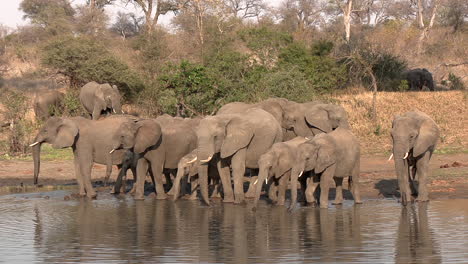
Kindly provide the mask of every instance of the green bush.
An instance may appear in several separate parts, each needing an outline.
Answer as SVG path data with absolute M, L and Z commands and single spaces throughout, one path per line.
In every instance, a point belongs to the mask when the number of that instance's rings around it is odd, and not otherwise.
M 461 78 L 452 73 L 449 73 L 448 79 L 449 81 L 449 88 L 452 90 L 464 90 L 465 88 Z
M 140 77 L 125 64 L 116 58 L 101 45 L 92 39 L 84 37 L 73 37 L 67 36 L 54 39 L 42 48 L 43 54 L 42 63 L 47 66 L 56 69 L 60 73 L 70 78 L 70 82 L 72 86 L 77 87 L 81 86 L 90 81 L 95 81 L 99 83 L 109 83 L 117 85 L 122 93 L 125 99 L 130 100 L 138 93 L 142 90 L 144 85 Z

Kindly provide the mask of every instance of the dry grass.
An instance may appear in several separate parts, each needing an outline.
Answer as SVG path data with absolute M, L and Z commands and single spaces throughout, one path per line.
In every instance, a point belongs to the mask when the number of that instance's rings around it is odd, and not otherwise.
M 347 110 L 352 128 L 354 132 L 360 139 L 363 153 L 379 153 L 391 151 L 391 142 L 390 133 L 392 121 L 395 115 L 404 113 L 413 110 L 418 110 L 424 112 L 433 118 L 439 126 L 441 133 L 438 149 L 451 152 L 468 151 L 468 110 L 467 106 L 468 94 L 462 91 L 450 91 L 448 92 L 379 92 L 377 96 L 377 120 L 374 124 L 371 119 L 372 93 L 368 92 L 356 94 L 340 95 L 334 98 Z

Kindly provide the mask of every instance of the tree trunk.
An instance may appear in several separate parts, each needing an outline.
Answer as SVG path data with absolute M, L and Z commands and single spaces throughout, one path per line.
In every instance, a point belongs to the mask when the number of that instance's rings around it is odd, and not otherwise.
M 418 8 L 417 20 L 419 28 L 422 29 L 425 27 L 423 17 L 423 9 L 424 9 L 423 5 L 422 0 L 418 0 L 417 2 Z
M 423 43 L 426 38 L 427 38 L 429 31 L 433 26 L 435 19 L 439 2 L 438 0 L 434 0 L 434 4 L 429 24 L 428 24 L 425 28 L 423 23 L 423 26 L 422 31 L 418 41 L 417 49 L 417 53 L 419 56 L 422 52 L 423 48 Z M 420 0 L 417 2 L 419 3 Z
M 343 17 L 345 29 L 345 38 L 347 43 L 349 43 L 350 39 L 351 21 L 351 17 L 353 0 L 348 0 L 344 8 L 343 9 Z

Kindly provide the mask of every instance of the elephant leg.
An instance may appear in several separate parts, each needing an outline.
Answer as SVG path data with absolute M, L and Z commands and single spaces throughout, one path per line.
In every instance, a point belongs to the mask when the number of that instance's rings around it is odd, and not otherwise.
M 424 156 L 419 159 L 416 163 L 417 172 L 418 178 L 418 196 L 416 200 L 418 202 L 424 202 L 429 201 L 427 187 L 426 183 L 428 174 L 429 166 L 429 162 L 431 155 L 429 151 L 425 152 Z
M 328 208 L 328 202 L 329 190 L 334 174 L 336 165 L 333 165 L 324 170 L 326 171 L 322 172 L 322 174 L 320 180 L 320 186 L 321 190 L 320 199 L 320 208 Z
M 231 182 L 230 169 L 225 159 L 219 159 L 217 163 L 218 170 L 221 181 L 223 187 L 224 197 L 223 202 L 230 203 L 234 202 L 234 196 Z
M 112 172 L 112 157 L 109 153 L 106 158 L 106 173 L 104 181 L 104 186 L 107 186 Z
M 144 187 L 146 175 L 148 171 L 149 167 L 149 163 L 148 162 L 145 158 L 142 158 L 138 160 L 137 167 L 137 175 L 139 175 L 135 184 L 134 185 L 135 190 L 134 199 L 137 200 L 144 200 Z
M 254 198 L 255 196 L 255 184 L 253 184 L 254 182 L 258 180 L 258 176 L 254 176 L 250 175 L 252 176 L 249 179 L 249 187 L 247 192 L 245 193 L 245 197 L 248 198 Z
M 358 162 L 355 166 L 352 173 L 352 176 L 348 178 L 348 187 L 350 190 L 352 194 L 355 201 L 355 204 L 361 204 L 362 202 L 360 194 L 360 187 L 359 189 L 360 181 L 360 163 L 358 160 Z
M 80 166 L 77 158 L 75 157 L 74 161 L 75 173 L 76 178 L 78 183 L 79 189 L 79 195 L 82 196 L 86 196 L 86 193 L 85 188 L 83 182 L 83 178 L 81 172 Z
M 335 205 L 341 205 L 343 202 L 343 178 L 339 177 L 334 177 L 334 179 L 336 187 L 336 192 L 335 199 L 333 203 Z
M 125 179 L 123 179 L 123 175 L 121 174 L 125 173 L 122 171 L 124 170 L 121 165 L 118 165 L 119 172 L 115 183 L 114 186 L 111 191 L 111 194 L 118 194 L 123 191 L 122 190 L 123 186 L 122 185 L 122 181 L 125 182 Z
M 242 149 L 240 150 L 239 150 L 232 156 L 231 161 L 232 171 L 234 183 L 234 196 L 235 200 L 234 203 L 239 204 L 243 202 L 244 200 L 243 181 L 243 177 L 245 173 L 245 167 L 246 149 Z
M 83 182 L 84 184 L 87 197 L 91 198 L 93 199 L 97 197 L 97 195 L 92 185 L 91 180 L 91 175 L 92 167 L 93 163 L 92 160 L 82 159 L 80 161 L 81 173 L 83 177 Z
M 171 189 L 168 193 L 168 194 L 173 195 L 173 199 L 174 201 L 178 199 L 181 194 L 181 182 L 184 179 L 181 179 L 185 176 L 184 173 L 184 169 L 181 165 L 177 171 L 177 174 L 175 179 L 174 179 L 172 188 Z M 185 188 L 182 188 L 183 190 L 183 192 L 185 192 Z
M 315 191 L 319 184 L 319 179 L 318 175 L 314 175 L 313 177 L 308 178 L 307 183 L 307 185 L 305 193 L 307 203 L 312 206 L 315 207 L 317 206 L 317 202 L 315 199 L 314 195 Z
M 189 197 L 188 196 L 188 200 L 196 200 L 197 198 L 197 189 L 199 185 L 198 183 L 198 179 L 194 179 L 196 180 L 191 180 L 191 184 L 190 189 L 191 187 L 191 193 Z
M 221 193 L 219 180 L 213 180 L 212 182 L 214 187 L 213 190 L 212 195 L 211 193 L 211 198 L 217 198 L 217 199 L 221 198 Z
M 153 184 L 155 185 L 156 199 L 161 200 L 167 199 L 167 196 L 164 189 L 164 179 L 165 175 L 163 172 L 163 162 L 159 162 L 155 164 L 151 162 L 151 171 L 154 178 L 155 183 Z
M 279 205 L 283 206 L 285 203 L 285 197 L 287 185 L 290 178 L 290 172 L 288 172 L 282 176 L 279 180 L 278 191 L 278 196 L 276 204 Z
M 278 188 L 275 182 L 273 180 L 269 187 L 268 196 L 268 197 L 272 202 L 276 203 L 278 199 L 278 193 L 277 195 L 278 189 Z

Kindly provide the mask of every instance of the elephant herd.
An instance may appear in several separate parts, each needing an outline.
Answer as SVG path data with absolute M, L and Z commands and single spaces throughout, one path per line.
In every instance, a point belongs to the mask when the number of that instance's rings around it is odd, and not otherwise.
M 288 185 L 291 190 L 291 210 L 296 208 L 298 183 L 305 196 L 305 204 L 328 208 L 329 189 L 334 183 L 337 189 L 334 204 L 341 204 L 343 200 L 343 180 L 348 177 L 348 186 L 357 204 L 362 202 L 359 191 L 360 151 L 359 141 L 352 133 L 346 112 L 342 106 L 317 101 L 300 103 L 281 98 L 271 98 L 255 104 L 236 102 L 223 105 L 214 116 L 184 118 L 162 115 L 154 119 L 147 119 L 122 114 L 120 104 L 114 102 L 112 95 L 104 95 L 102 101 L 98 96 L 85 102 L 92 92 L 88 85 L 97 87 L 97 83 L 86 84 L 86 95 L 81 99 L 92 118 L 76 117 L 67 118 L 51 117 L 44 124 L 33 142 L 34 181 L 37 185 L 40 168 L 40 151 L 42 143 L 49 143 L 55 148 L 73 148 L 74 164 L 80 195 L 95 198 L 96 194 L 91 182 L 91 170 L 94 162 L 106 165 L 106 182 L 110 175 L 113 165 L 117 165 L 120 171 L 112 193 L 118 193 L 125 189 L 122 185 L 125 181 L 127 169 L 131 169 L 136 181 L 131 191 L 137 201 L 144 199 L 144 187 L 147 174 L 152 178 L 157 199 L 167 199 L 170 195 L 174 201 L 181 196 L 186 184 L 190 183 L 190 197 L 195 199 L 199 187 L 202 199 L 208 206 L 211 198 L 220 197 L 225 202 L 241 203 L 247 198 L 252 198 L 255 208 L 265 185 L 270 200 L 279 205 L 284 205 Z M 439 131 L 434 121 L 424 113 L 415 111 L 395 117 L 392 128 L 393 154 L 403 205 L 410 201 L 413 194 L 420 201 L 428 201 L 428 196 L 425 184 L 428 171 L 428 164 L 439 136 Z M 118 114 L 99 119 L 100 114 L 107 109 L 115 110 Z M 321 194 L 317 202 L 315 195 L 318 186 Z M 248 191 L 244 192 L 244 181 L 248 181 Z M 119 91 L 109 85 L 109 91 Z

